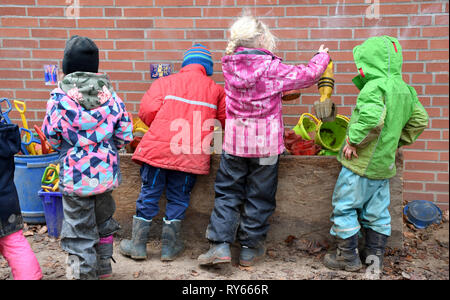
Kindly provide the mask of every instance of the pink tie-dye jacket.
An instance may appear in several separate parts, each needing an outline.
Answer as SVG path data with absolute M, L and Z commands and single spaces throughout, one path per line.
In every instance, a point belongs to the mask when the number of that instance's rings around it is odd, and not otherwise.
M 266 55 L 258 54 L 236 54 L 222 57 L 222 65 L 225 81 L 226 103 L 226 113 L 227 117 L 223 150 L 232 155 L 243 157 L 265 157 L 282 154 L 285 150 L 283 140 L 284 126 L 282 116 L 282 92 L 287 91 L 306 88 L 317 83 L 330 61 L 330 56 L 326 53 L 320 53 L 314 56 L 307 65 L 288 65 L 281 63 L 282 59 L 276 56 L 266 49 L 253 49 L 238 47 L 235 52 L 260 50 Z

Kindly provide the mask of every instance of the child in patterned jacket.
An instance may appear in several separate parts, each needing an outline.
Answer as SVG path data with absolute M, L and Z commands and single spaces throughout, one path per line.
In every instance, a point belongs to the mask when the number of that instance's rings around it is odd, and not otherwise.
M 230 245 L 237 238 L 241 246 L 239 263 L 244 266 L 249 266 L 264 255 L 264 243 L 269 227 L 268 220 L 274 211 L 276 204 L 275 197 L 277 186 L 279 155 L 284 152 L 283 134 L 282 103 L 281 98 L 283 92 L 312 86 L 318 81 L 328 65 L 330 57 L 323 45 L 307 65 L 287 65 L 282 63 L 280 58 L 271 53 L 275 47 L 275 39 L 266 25 L 253 17 L 243 16 L 234 23 L 230 30 L 230 38 L 226 52 L 226 56 L 222 58 L 222 65 L 225 81 L 226 103 L 226 123 L 223 151 L 215 185 L 215 204 L 207 230 L 206 236 L 211 243 L 210 250 L 198 258 L 200 264 L 204 265 L 231 262 Z
M 61 247 L 69 253 L 68 262 L 76 279 L 94 279 L 108 277 L 112 274 L 111 261 L 113 250 L 113 233 L 120 229 L 119 225 L 112 217 L 115 211 L 115 203 L 111 193 L 121 183 L 118 150 L 132 140 L 132 123 L 124 104 L 115 92 L 106 74 L 98 74 L 99 50 L 93 41 L 86 37 L 74 36 L 67 43 L 64 53 L 63 66 L 64 78 L 51 93 L 51 97 L 47 104 L 47 111 L 42 128 L 52 147 L 60 152 L 61 173 L 60 178 L 60 189 L 63 194 L 64 218 L 61 235 Z

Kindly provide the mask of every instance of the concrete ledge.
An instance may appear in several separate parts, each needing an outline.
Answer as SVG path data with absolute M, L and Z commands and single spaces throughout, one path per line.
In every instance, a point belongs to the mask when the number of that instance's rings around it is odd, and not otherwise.
M 267 243 L 282 243 L 290 235 L 300 238 L 327 240 L 332 241 L 329 231 L 331 224 L 329 220 L 332 210 L 331 201 L 333 191 L 341 166 L 334 157 L 310 156 L 293 156 L 289 155 L 281 157 L 280 161 L 276 211 L 270 220 L 271 226 L 267 239 Z M 189 243 L 207 243 L 205 232 L 214 204 L 214 182 L 220 159 L 220 155 L 212 155 L 211 160 L 211 171 L 209 176 L 199 176 L 195 187 L 192 193 L 190 206 L 187 211 L 186 218 L 183 225 L 183 237 Z M 123 154 L 120 163 L 123 180 L 121 186 L 113 192 L 117 206 L 115 217 L 122 226 L 122 230 L 118 233 L 119 237 L 131 237 L 132 217 L 135 213 L 135 203 L 140 192 L 141 182 L 139 171 L 140 167 L 131 160 L 131 154 Z M 400 156 L 397 160 L 397 175 L 390 180 L 391 198 L 390 210 L 392 221 L 392 234 L 387 246 L 394 248 L 402 248 L 402 221 L 403 161 Z M 158 226 L 150 238 L 160 239 L 161 225 L 164 214 L 166 201 L 164 194 L 159 204 L 161 209 L 159 215 L 154 219 Z

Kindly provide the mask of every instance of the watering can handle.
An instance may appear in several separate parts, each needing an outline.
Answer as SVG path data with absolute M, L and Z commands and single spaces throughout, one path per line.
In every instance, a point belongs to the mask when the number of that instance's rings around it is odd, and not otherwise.
M 336 115 L 344 119 L 348 122 L 351 120 L 346 116 L 344 115 L 338 115 L 340 114 Z

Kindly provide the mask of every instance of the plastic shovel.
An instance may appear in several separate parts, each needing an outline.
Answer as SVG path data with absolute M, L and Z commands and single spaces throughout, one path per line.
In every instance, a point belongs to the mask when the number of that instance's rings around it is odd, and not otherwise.
M 3 117 L 6 122 L 6 123 L 11 124 L 11 122 L 8 116 L 9 112 L 12 110 L 12 106 L 10 100 L 6 98 L 1 98 L 0 101 L 0 111 Z M 5 112 L 1 112 L 1 104 L 2 102 L 6 102 L 8 105 L 8 107 Z

